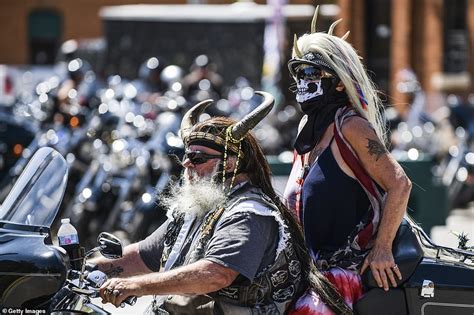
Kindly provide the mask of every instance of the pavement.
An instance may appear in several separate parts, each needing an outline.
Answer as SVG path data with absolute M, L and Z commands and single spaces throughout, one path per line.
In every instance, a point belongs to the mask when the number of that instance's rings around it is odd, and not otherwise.
M 457 237 L 451 232 L 463 232 L 469 234 L 472 239 L 468 242 L 468 246 L 474 246 L 474 202 L 466 209 L 453 209 L 448 217 L 446 221 L 446 225 L 433 227 L 430 235 L 432 240 L 437 244 L 456 248 L 458 244 Z M 94 299 L 94 303 L 104 308 L 104 309 L 112 314 L 122 315 L 129 314 L 142 314 L 151 302 L 152 296 L 139 298 L 134 306 L 127 306 L 124 308 L 116 308 L 110 304 L 104 305 L 100 302 L 100 299 Z M 284 187 L 286 181 L 286 177 L 274 177 L 273 182 L 276 191 L 282 196 Z
M 449 247 L 454 247 L 455 249 L 458 245 L 457 237 L 451 232 L 461 233 L 459 232 L 467 233 L 470 237 L 470 241 L 466 244 L 469 246 L 474 246 L 474 204 L 472 204 L 466 209 L 453 209 L 450 213 L 446 221 L 446 225 L 442 226 L 436 226 L 431 229 L 431 237 L 433 241 L 437 244 Z

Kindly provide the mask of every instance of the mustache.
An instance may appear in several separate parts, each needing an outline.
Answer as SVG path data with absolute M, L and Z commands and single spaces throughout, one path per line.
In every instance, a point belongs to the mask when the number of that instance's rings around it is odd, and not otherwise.
M 186 177 L 184 177 L 182 181 L 171 184 L 168 194 L 159 196 L 159 204 L 167 211 L 176 211 L 179 213 L 190 213 L 199 218 L 202 217 L 209 212 L 224 204 L 227 199 L 226 195 L 221 186 L 220 181 L 211 180 L 216 177 L 216 172 L 212 172 L 211 176 L 200 177 L 192 170 L 187 170 L 191 172 L 191 180 Z
M 171 160 L 178 165 L 179 165 L 179 166 L 184 168 L 183 164 L 183 160 L 179 158 L 179 156 L 173 153 L 174 154 L 168 154 L 169 159 Z

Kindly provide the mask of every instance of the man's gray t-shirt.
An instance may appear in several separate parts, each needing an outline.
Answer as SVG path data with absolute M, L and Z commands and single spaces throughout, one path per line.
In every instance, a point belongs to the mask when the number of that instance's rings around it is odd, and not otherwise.
M 203 258 L 238 272 L 249 280 L 252 281 L 258 273 L 270 265 L 274 262 L 279 239 L 279 231 L 278 224 L 273 216 L 265 216 L 243 211 L 234 213 L 226 217 L 225 215 L 216 226 L 212 236 L 209 241 L 208 246 Z M 160 266 L 160 261 L 163 250 L 163 243 L 169 221 L 167 221 L 162 225 L 156 231 L 144 240 L 139 243 L 139 250 L 141 258 L 150 270 L 158 271 Z

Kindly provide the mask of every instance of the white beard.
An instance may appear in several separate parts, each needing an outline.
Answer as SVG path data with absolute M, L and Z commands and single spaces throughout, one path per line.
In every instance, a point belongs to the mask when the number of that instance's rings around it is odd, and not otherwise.
M 313 81 L 309 81 L 301 79 L 299 79 L 297 83 L 297 89 L 296 100 L 298 103 L 302 103 L 311 99 L 318 96 L 323 95 L 323 90 L 321 84 L 321 80 Z M 309 88 L 309 84 L 313 84 L 317 87 L 315 92 L 308 92 Z
M 222 189 L 222 184 L 218 181 L 216 182 L 212 180 L 217 172 L 217 167 L 210 175 L 203 178 L 198 178 L 197 174 L 192 174 L 193 179 L 191 181 L 185 178 L 183 184 L 176 184 L 172 187 L 169 195 L 161 197 L 160 202 L 166 210 L 171 210 L 186 214 L 187 213 L 198 218 L 201 218 L 211 211 L 224 204 L 227 198 L 225 193 Z

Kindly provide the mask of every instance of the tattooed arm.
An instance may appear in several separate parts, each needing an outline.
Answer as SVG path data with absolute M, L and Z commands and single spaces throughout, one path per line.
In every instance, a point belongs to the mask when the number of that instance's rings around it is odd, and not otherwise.
M 202 259 L 194 263 L 176 268 L 168 271 L 151 273 L 149 274 L 126 278 L 110 278 L 103 284 L 100 290 L 100 294 L 104 303 L 109 302 L 118 307 L 125 298 L 132 295 L 138 297 L 146 295 L 167 295 L 171 294 L 184 295 L 201 295 L 217 291 L 228 286 L 236 279 L 240 272 L 238 272 L 206 259 Z M 122 293 L 118 297 L 108 296 L 104 293 L 106 288 L 116 289 Z
M 395 277 L 402 278 L 398 269 L 391 269 L 395 265 L 392 253 L 392 243 L 400 223 L 405 213 L 411 189 L 411 183 L 401 167 L 389 153 L 379 139 L 368 121 L 360 117 L 352 117 L 342 126 L 342 132 L 358 156 L 363 166 L 370 176 L 387 192 L 387 197 L 383 206 L 381 220 L 376 240 L 373 248 L 367 257 L 360 272 L 364 272 L 366 268 L 370 267 L 379 286 L 388 291 L 389 282 L 396 286 Z
M 148 273 L 152 272 L 145 264 L 142 259 L 139 253 L 139 248 L 138 243 L 134 243 L 129 245 L 124 248 L 122 258 L 118 259 L 109 259 L 102 257 L 93 259 L 88 262 L 97 265 L 98 269 L 106 273 L 109 278 L 114 277 L 126 277 Z
M 123 257 L 118 259 L 107 259 L 103 257 L 97 258 L 90 261 L 92 264 L 96 264 L 99 269 L 104 272 L 110 277 L 127 277 L 151 272 L 160 270 L 160 262 L 163 249 L 163 245 L 169 221 L 167 221 L 163 224 L 144 240 L 137 243 L 130 244 L 123 249 Z

